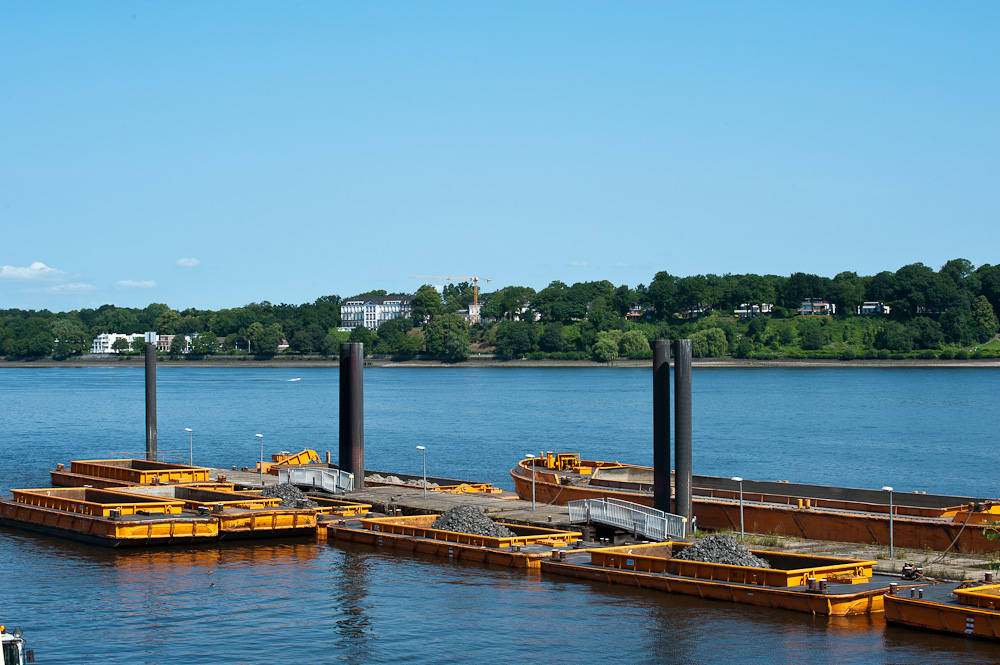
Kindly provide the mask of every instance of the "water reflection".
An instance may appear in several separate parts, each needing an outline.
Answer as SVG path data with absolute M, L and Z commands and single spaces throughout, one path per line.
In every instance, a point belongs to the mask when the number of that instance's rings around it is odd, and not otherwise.
M 341 550 L 337 559 L 331 565 L 330 570 L 336 591 L 335 600 L 340 612 L 339 617 L 334 623 L 335 640 L 334 645 L 342 654 L 342 658 L 351 665 L 373 662 L 373 646 L 374 639 L 372 621 L 368 614 L 371 604 L 368 598 L 370 591 L 371 578 L 370 555 L 363 552 Z

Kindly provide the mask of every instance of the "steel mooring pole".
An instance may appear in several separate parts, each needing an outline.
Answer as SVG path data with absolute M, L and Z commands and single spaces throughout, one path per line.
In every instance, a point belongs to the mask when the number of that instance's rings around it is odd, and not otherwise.
M 675 514 L 685 517 L 689 524 L 693 518 L 692 509 L 692 424 L 691 413 L 692 401 L 691 370 L 692 348 L 690 339 L 675 340 L 674 353 L 674 380 L 675 402 L 674 418 L 675 432 Z
M 365 488 L 364 475 L 364 425 L 363 396 L 363 343 L 341 343 L 340 348 L 340 413 L 339 436 L 339 463 L 341 469 L 354 475 L 354 489 L 361 489 Z
M 146 459 L 156 461 L 157 457 L 157 428 L 156 393 L 157 333 L 148 331 L 145 335 L 145 402 L 146 424 Z
M 671 506 L 670 397 L 670 369 L 669 365 L 670 345 L 669 340 L 654 340 L 653 347 L 653 459 L 654 509 L 672 513 Z

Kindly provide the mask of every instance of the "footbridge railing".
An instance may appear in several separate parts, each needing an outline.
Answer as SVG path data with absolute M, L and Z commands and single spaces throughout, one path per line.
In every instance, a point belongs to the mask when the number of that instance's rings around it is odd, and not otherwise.
M 352 491 L 354 487 L 354 475 L 340 469 L 318 468 L 278 468 L 278 473 L 279 483 L 289 483 L 301 487 L 311 487 L 324 490 L 331 493 L 338 493 Z
M 573 501 L 568 503 L 570 523 L 595 522 L 632 531 L 649 539 L 662 541 L 672 538 L 686 538 L 687 519 L 681 516 L 663 512 L 643 505 L 612 498 L 598 498 Z

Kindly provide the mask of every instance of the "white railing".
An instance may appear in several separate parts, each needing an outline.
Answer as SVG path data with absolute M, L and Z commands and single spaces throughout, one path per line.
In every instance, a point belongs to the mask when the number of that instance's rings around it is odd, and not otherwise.
M 643 505 L 612 498 L 598 498 L 573 501 L 568 503 L 570 523 L 577 523 L 593 521 L 617 527 L 640 534 L 649 539 L 662 541 L 671 538 L 682 538 L 686 536 L 687 518 L 654 509 Z
M 297 486 L 305 486 L 320 489 L 333 493 L 352 491 L 354 487 L 354 475 L 340 469 L 320 468 L 279 468 L 278 473 L 279 483 L 290 483 Z

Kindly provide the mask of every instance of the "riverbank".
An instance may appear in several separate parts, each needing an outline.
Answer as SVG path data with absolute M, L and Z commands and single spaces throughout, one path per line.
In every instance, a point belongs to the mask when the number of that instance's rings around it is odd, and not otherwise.
M 872 360 L 792 359 L 765 360 L 726 358 L 702 358 L 691 361 L 694 368 L 964 368 L 1000 368 L 1000 359 L 943 360 L 939 359 Z M 393 360 L 377 358 L 365 360 L 367 367 L 412 367 L 461 369 L 473 367 L 504 368 L 651 368 L 652 360 L 620 359 L 611 364 L 588 360 L 561 360 L 539 359 L 499 360 L 489 355 L 457 363 L 434 360 Z M 340 366 L 337 358 L 280 356 L 268 358 L 225 356 L 212 356 L 195 359 L 181 358 L 160 359 L 157 367 L 214 367 L 335 368 Z M 120 357 L 78 357 L 61 360 L 46 359 L 30 360 L 0 360 L 0 368 L 79 368 L 144 367 L 143 356 L 124 356 Z

